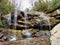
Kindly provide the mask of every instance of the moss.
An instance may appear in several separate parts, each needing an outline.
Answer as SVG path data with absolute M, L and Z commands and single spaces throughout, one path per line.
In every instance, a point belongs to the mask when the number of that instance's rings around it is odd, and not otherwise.
M 3 27 L 4 26 L 1 22 L 0 25 L 0 27 Z

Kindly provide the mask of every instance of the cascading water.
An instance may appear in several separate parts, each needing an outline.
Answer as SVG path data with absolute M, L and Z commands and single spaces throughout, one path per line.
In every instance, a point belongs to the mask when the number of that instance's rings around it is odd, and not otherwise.
M 13 29 L 16 30 L 17 20 L 17 10 L 15 10 L 14 13 L 14 24 Z M 17 38 L 15 31 L 12 37 L 11 35 L 12 40 L 11 38 L 10 41 L 14 41 L 18 39 Z
M 49 26 L 49 31 L 51 28 L 50 23 L 50 19 L 49 21 L 50 17 L 46 16 L 45 15 L 45 14 L 41 12 L 37 13 L 41 16 L 38 17 L 42 18 L 41 22 L 42 21 L 44 20 L 48 22 Z
M 15 29 L 16 31 L 17 19 L 17 10 L 15 10 L 14 15 L 14 25 L 13 29 Z
M 40 21 L 40 22 L 45 20 L 46 21 L 47 21 L 49 26 L 49 30 L 51 30 L 50 21 L 50 17 L 46 16 L 45 15 L 44 13 L 40 12 L 37 13 L 41 16 L 38 16 L 43 19 L 41 20 Z M 43 24 L 40 23 L 40 28 L 43 28 Z M 50 32 L 49 35 L 50 37 Z
M 10 29 L 11 21 L 11 13 L 10 15 L 9 13 L 7 18 L 9 19 L 7 19 L 9 27 Z
M 13 29 L 16 30 L 17 20 L 17 13 L 18 15 L 17 10 L 18 10 L 16 0 L 14 0 L 14 3 L 13 4 L 15 5 L 14 16 L 14 24 Z M 11 37 L 10 41 L 14 41 L 18 39 L 17 38 L 15 31 L 14 33 Z
M 7 18 L 8 24 L 10 29 L 10 25 L 11 25 L 11 14 L 8 14 Z M 10 41 L 13 41 L 16 40 L 16 35 L 15 35 L 17 33 L 13 34 L 14 36 L 11 36 L 11 38 Z M 13 28 L 16 29 L 16 27 Z M 16 20 L 15 21 L 16 21 Z M 15 22 L 16 23 L 16 22 Z M 15 24 L 16 25 L 16 24 Z
M 26 24 L 28 20 L 27 12 L 24 12 L 25 22 L 25 28 L 27 31 L 27 24 Z
M 28 17 L 27 12 L 24 12 L 25 21 L 25 35 L 27 36 L 27 40 L 26 45 L 29 45 L 29 40 L 31 40 L 32 39 L 31 34 L 29 31 L 27 26 L 29 25 L 26 24 L 28 21 Z

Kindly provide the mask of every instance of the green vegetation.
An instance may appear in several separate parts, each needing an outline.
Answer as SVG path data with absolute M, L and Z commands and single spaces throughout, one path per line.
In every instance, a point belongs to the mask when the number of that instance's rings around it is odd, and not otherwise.
M 46 11 L 47 10 L 47 6 L 48 6 L 46 2 L 35 2 L 35 7 L 34 5 L 33 10 L 40 11 Z
M 10 13 L 12 10 L 13 12 L 14 6 L 9 2 L 7 1 L 9 0 L 0 0 L 0 13 L 3 15 Z
M 60 0 L 53 0 L 49 3 L 48 8 L 47 12 L 48 10 L 48 12 L 52 12 L 60 8 Z
M 53 0 L 49 2 L 45 2 L 41 0 L 37 1 L 39 2 L 36 2 L 34 8 L 33 6 L 33 10 L 38 11 L 47 12 L 45 13 L 52 12 L 55 10 L 56 10 L 60 8 L 60 0 Z
M 4 26 L 1 22 L 0 25 L 0 27 L 3 27 Z
M 5 28 L 6 26 L 6 19 L 3 23 L 3 20 L 1 20 L 2 16 L 3 16 L 10 13 L 14 10 L 14 6 L 9 2 L 7 1 L 9 0 L 0 0 L 0 27 L 4 26 Z
M 6 20 L 2 20 L 2 22 L 0 22 L 0 27 L 6 27 L 7 29 L 8 26 Z

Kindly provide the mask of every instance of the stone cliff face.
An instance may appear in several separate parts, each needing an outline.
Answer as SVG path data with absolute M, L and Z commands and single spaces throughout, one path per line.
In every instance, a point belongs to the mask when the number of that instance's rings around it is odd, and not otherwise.
M 30 28 L 42 30 L 49 30 L 49 25 L 50 21 L 49 23 L 48 20 L 45 20 L 44 17 L 45 16 L 39 17 L 40 15 L 37 13 L 32 13 L 28 12 L 27 15 L 27 19 L 28 17 L 27 22 L 25 18 L 26 18 L 24 12 L 18 12 L 17 21 L 18 24 L 16 26 L 18 30 L 24 30 L 26 27 L 27 24 L 27 28 L 30 29 Z M 12 26 L 13 26 L 13 19 L 14 21 L 13 17 L 14 19 L 14 14 L 12 14 L 11 19 L 12 17 L 12 21 L 10 22 L 12 22 Z M 49 18 L 49 20 L 50 20 L 50 19 Z M 11 27 L 11 28 L 12 28 L 13 27 Z M 40 29 L 40 27 L 41 27 L 41 28 Z
M 20 11 L 18 11 L 17 22 L 17 26 L 16 24 L 17 30 L 24 30 L 26 26 L 24 25 L 27 25 L 27 28 L 30 29 L 30 28 L 43 30 L 49 30 L 49 25 L 50 27 L 51 25 L 50 31 L 56 24 L 60 23 L 60 13 L 59 15 L 56 11 L 50 14 L 44 14 L 48 16 L 49 16 L 50 20 L 49 18 L 49 22 L 48 24 L 48 21 L 44 20 L 42 20 L 44 18 L 39 17 L 39 16 L 35 11 L 34 13 L 30 12 L 27 13 L 28 16 L 26 17 L 28 18 L 26 23 L 25 21 L 26 21 L 24 16 L 24 12 Z M 14 22 L 14 12 L 12 12 L 11 17 L 12 21 L 11 19 L 11 23 L 10 27 L 11 29 L 14 25 L 13 20 Z M 41 19 L 42 21 L 40 21 Z M 41 26 L 42 25 L 44 26 Z M 41 27 L 41 28 L 40 29 L 40 27 Z M 49 24 L 50 23 L 50 25 Z
M 53 27 L 59 23 L 60 23 L 60 10 L 59 9 L 55 11 L 50 14 L 51 20 L 52 21 L 50 21 L 53 26 Z

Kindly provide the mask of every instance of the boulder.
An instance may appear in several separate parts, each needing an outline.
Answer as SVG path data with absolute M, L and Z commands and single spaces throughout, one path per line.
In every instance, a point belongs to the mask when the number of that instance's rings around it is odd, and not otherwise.
M 51 33 L 51 38 L 50 36 L 51 44 L 52 45 L 60 45 L 60 23 L 58 24 L 50 31 Z

